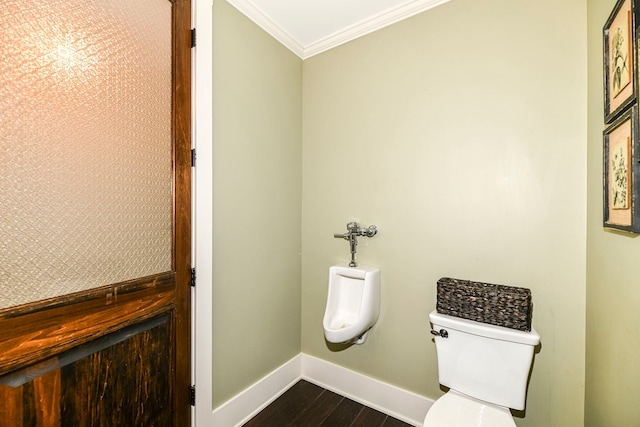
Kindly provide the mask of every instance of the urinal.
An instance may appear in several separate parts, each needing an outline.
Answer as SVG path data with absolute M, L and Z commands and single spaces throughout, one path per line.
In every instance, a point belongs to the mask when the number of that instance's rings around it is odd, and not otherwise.
M 377 267 L 366 266 L 350 267 L 346 264 L 331 266 L 329 270 L 329 284 L 327 302 L 323 323 L 325 337 L 328 342 L 335 343 L 350 343 L 361 344 L 365 342 L 368 331 L 377 321 L 380 310 L 380 271 Z

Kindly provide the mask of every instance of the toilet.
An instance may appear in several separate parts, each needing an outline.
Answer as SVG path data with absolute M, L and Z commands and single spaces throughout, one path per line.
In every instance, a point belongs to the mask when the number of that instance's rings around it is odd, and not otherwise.
M 329 278 L 327 304 L 323 320 L 324 333 L 327 341 L 331 343 L 344 343 L 363 344 L 371 327 L 377 322 L 380 310 L 380 271 L 377 267 L 359 265 L 355 268 L 345 264 L 331 266 L 329 270 Z
M 439 382 L 444 386 L 449 387 L 449 391 L 432 405 L 425 418 L 423 427 L 516 427 L 509 408 L 522 411 L 525 407 L 527 383 L 535 347 L 540 341 L 540 337 L 534 329 L 528 332 L 482 323 L 438 313 L 434 310 L 429 316 L 432 325 L 437 354 Z

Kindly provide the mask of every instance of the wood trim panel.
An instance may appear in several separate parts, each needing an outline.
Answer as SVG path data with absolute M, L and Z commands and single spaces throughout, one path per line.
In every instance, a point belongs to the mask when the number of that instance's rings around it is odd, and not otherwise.
M 36 420 L 35 424 L 38 426 L 56 426 L 61 425 L 59 421 L 61 417 L 59 404 L 61 396 L 61 374 L 60 370 L 56 370 L 43 377 L 35 379 L 32 384 L 33 390 L 33 396 L 37 396 L 41 399 L 35 400 L 33 406 L 35 408 Z
M 159 357 L 154 366 L 162 366 L 166 371 L 149 371 L 145 376 L 167 400 L 157 399 L 151 396 L 140 396 L 142 406 L 134 408 L 150 410 L 151 406 L 145 406 L 143 398 L 162 410 L 160 425 L 186 426 L 191 424 L 190 388 L 191 384 L 191 246 L 192 207 L 191 122 L 191 0 L 172 0 L 172 45 L 173 55 L 172 74 L 172 122 L 174 190 L 172 271 L 60 297 L 0 310 L 0 377 L 48 361 L 77 347 L 157 316 L 167 314 L 167 324 L 160 336 L 166 338 L 166 348 L 155 348 L 145 332 L 130 341 L 138 347 L 128 345 L 114 346 L 114 350 L 104 350 L 87 357 L 87 362 L 79 362 L 58 372 L 49 372 L 20 387 L 24 392 L 0 384 L 0 419 L 20 419 L 23 414 L 26 425 L 59 425 L 53 420 L 63 420 L 62 425 L 76 425 L 74 411 L 87 419 L 86 411 L 102 410 L 94 398 L 75 399 L 71 394 L 80 393 L 92 384 L 118 388 L 118 381 L 107 383 L 104 370 L 131 357 L 130 366 L 141 358 L 138 348 L 149 348 L 148 357 Z M 68 407 L 66 402 L 85 401 L 89 407 Z M 117 407 L 129 411 L 126 400 L 117 400 Z M 137 422 L 118 425 L 152 425 Z M 110 380 L 118 377 L 108 370 Z M 64 402 L 57 407 L 55 401 Z
M 0 314 L 2 325 L 0 332 L 0 376 L 37 363 L 75 347 L 128 326 L 175 309 L 175 273 L 169 272 L 157 275 L 83 292 L 3 310 Z
M 101 427 L 124 426 L 171 426 L 173 422 L 173 410 L 171 405 L 174 389 L 171 381 L 173 365 L 173 321 L 170 315 L 166 314 L 135 325 L 139 330 L 116 337 L 120 332 L 99 339 L 111 344 L 62 365 L 56 366 L 48 372 L 39 374 L 32 380 L 17 386 L 0 385 L 0 426 L 54 427 L 59 426 L 92 426 Z
M 190 397 L 191 375 L 191 257 L 192 209 L 191 118 L 192 103 L 191 96 L 191 70 L 192 56 L 191 23 L 192 17 L 191 0 L 176 0 L 173 6 L 173 93 L 174 181 L 175 185 L 174 236 L 174 269 L 176 273 L 175 360 L 173 406 L 173 426 L 187 426 L 191 424 L 191 401 Z

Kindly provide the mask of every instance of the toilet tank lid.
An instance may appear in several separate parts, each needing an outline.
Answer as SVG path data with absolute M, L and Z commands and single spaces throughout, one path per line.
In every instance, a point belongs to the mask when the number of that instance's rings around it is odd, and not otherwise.
M 434 310 L 429 315 L 431 323 L 439 325 L 443 327 L 468 333 L 500 340 L 536 346 L 540 341 L 540 337 L 533 327 L 530 332 L 526 332 L 499 326 L 492 325 L 438 313 Z

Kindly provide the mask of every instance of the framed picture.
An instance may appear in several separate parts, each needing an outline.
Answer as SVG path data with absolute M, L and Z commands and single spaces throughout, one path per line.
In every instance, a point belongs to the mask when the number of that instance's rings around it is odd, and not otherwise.
M 638 206 L 640 159 L 638 157 L 638 105 L 634 105 L 603 132 L 603 156 L 604 160 L 603 167 L 604 218 L 603 223 L 604 227 L 617 229 L 634 233 L 640 233 L 640 213 Z
M 636 99 L 636 71 L 635 10 L 635 4 L 637 0 L 618 0 L 603 29 L 604 43 L 604 114 L 606 123 L 610 123 L 630 105 Z

